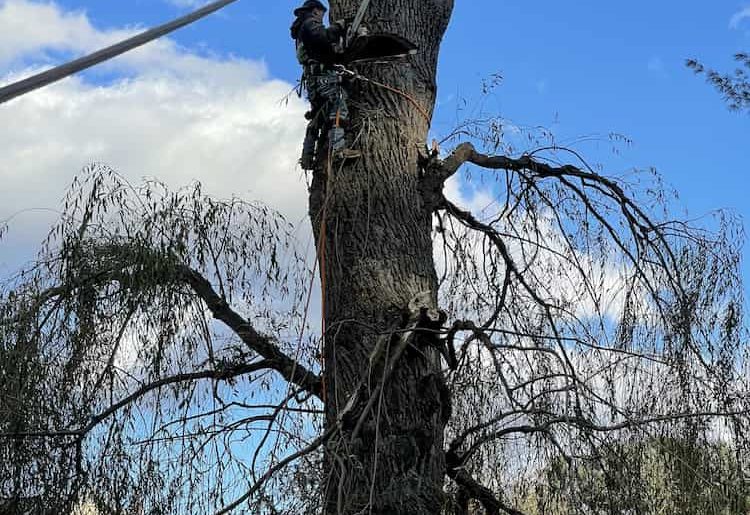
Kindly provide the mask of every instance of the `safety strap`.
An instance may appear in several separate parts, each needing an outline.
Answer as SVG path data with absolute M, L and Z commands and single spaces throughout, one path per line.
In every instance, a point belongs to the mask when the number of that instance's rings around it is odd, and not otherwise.
M 350 46 L 356 35 L 363 20 L 365 14 L 369 5 L 369 0 L 362 0 L 359 7 L 353 22 L 347 31 L 347 35 L 345 43 L 346 49 Z

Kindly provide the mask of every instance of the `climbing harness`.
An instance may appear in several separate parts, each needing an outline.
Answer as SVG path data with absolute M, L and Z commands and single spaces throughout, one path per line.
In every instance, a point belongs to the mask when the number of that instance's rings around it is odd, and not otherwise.
M 134 49 L 192 23 L 236 1 L 237 0 L 219 0 L 211 3 L 189 14 L 162 25 L 155 27 L 133 37 L 80 58 L 4 87 L 0 88 L 0 104 L 58 81 Z
M 349 115 L 346 90 L 342 85 L 342 75 L 329 66 L 316 70 L 312 65 L 308 65 L 305 74 L 304 86 L 307 90 L 312 109 L 305 115 L 309 122 L 306 130 L 300 162 L 303 169 L 310 170 L 314 168 L 318 156 L 323 155 L 318 143 L 322 132 L 327 132 L 328 140 L 332 142 L 334 151 L 341 151 L 345 145 L 345 137 L 343 126 L 348 119 Z
M 321 115 L 329 121 L 328 140 L 333 148 L 335 157 L 355 157 L 360 153 L 346 148 L 344 127 L 348 119 L 347 92 L 342 84 L 344 77 L 364 81 L 398 94 L 413 104 L 429 124 L 430 114 L 412 97 L 397 89 L 362 76 L 350 70 L 348 66 L 369 62 L 383 62 L 401 58 L 416 53 L 416 46 L 401 36 L 383 33 L 371 34 L 363 28 L 362 23 L 370 4 L 370 0 L 361 0 L 353 21 L 342 38 L 338 32 L 339 42 L 330 42 L 336 55 L 335 63 L 315 61 L 320 57 L 311 55 L 306 48 L 308 36 L 303 35 L 305 21 L 299 15 L 290 29 L 296 44 L 296 56 L 303 69 L 297 90 L 300 98 L 306 88 L 312 108 L 299 162 L 303 170 L 312 170 L 322 153 L 318 144 L 320 133 L 326 129 L 320 121 Z M 342 123 L 333 124 L 333 112 Z M 325 30 L 328 37 L 330 29 L 320 29 L 318 24 L 318 30 Z

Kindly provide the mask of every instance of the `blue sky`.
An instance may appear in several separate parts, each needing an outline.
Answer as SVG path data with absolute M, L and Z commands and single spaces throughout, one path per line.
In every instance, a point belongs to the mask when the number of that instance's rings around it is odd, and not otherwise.
M 718 208 L 728 208 L 750 220 L 750 205 L 747 201 L 748 173 L 747 154 L 750 119 L 746 114 L 728 112 L 719 96 L 701 79 L 685 68 L 683 60 L 692 56 L 720 69 L 732 68 L 731 54 L 750 47 L 750 1 L 700 1 L 560 2 L 545 0 L 533 2 L 485 0 L 459 0 L 441 53 L 439 106 L 434 123 L 434 135 L 447 134 L 455 121 L 459 98 L 476 105 L 481 80 L 496 72 L 505 78 L 485 107 L 520 125 L 548 127 L 563 144 L 592 134 L 599 142 L 578 147 L 615 174 L 634 168 L 655 167 L 679 193 L 681 202 L 693 217 Z M 230 57 L 265 65 L 260 80 L 293 83 L 299 74 L 288 33 L 292 10 L 298 2 L 240 0 L 219 13 L 171 36 L 179 52 L 220 60 Z M 106 2 L 91 0 L 57 0 L 55 4 L 63 15 L 83 14 L 94 29 L 102 32 L 155 25 L 187 11 L 191 0 L 131 0 L 127 2 Z M 54 62 L 59 56 L 80 54 L 80 48 L 59 50 L 49 45 L 43 53 L 23 52 L 4 66 L 6 73 L 26 64 Z M 112 66 L 85 74 L 85 81 L 92 87 L 135 71 Z M 605 140 L 608 133 L 622 133 L 633 142 L 614 156 Z M 750 281 L 750 266 L 744 265 L 745 278 Z M 5 0 L 1 6 L 23 1 Z

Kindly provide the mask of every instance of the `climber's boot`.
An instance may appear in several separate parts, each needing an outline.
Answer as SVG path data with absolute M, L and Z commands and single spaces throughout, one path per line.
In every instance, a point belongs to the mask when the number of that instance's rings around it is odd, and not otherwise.
M 318 136 L 318 128 L 312 123 L 310 123 L 307 128 L 306 134 L 304 139 L 301 157 L 299 162 L 300 166 L 303 170 L 314 170 L 316 153 L 316 147 Z

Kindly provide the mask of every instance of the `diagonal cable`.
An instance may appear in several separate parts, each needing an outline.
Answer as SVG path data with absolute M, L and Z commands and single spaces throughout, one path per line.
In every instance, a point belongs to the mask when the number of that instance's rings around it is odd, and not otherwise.
M 237 0 L 221 0 L 210 3 L 191 13 L 167 23 L 148 30 L 130 38 L 95 52 L 4 87 L 0 88 L 0 104 L 63 79 L 74 74 L 118 56 L 168 34 L 176 30 L 192 23 L 236 1 Z

